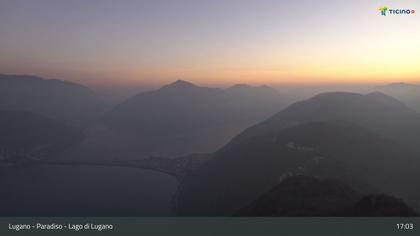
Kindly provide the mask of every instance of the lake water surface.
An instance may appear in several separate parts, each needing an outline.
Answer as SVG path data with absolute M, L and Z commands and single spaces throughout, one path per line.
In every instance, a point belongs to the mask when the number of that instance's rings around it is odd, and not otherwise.
M 14 170 L 10 173 L 0 177 L 0 215 L 7 216 L 21 215 L 26 216 L 166 216 L 170 214 L 171 199 L 176 189 L 178 182 L 172 177 L 163 173 L 135 168 L 91 166 L 60 166 L 47 165 L 26 167 Z

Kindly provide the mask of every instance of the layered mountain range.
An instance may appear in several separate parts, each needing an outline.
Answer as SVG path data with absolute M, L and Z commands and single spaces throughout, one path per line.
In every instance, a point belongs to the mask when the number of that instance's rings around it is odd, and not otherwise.
M 83 128 L 90 125 L 94 122 L 101 116 L 105 109 L 105 103 L 90 89 L 80 84 L 54 79 L 45 79 L 40 77 L 27 75 L 8 75 L 0 74 L 0 110 L 4 110 L 25 111 L 37 113 L 60 122 L 80 128 Z
M 267 86 L 253 87 L 246 85 L 238 85 L 225 89 L 201 87 L 185 81 L 180 80 L 156 90 L 139 94 L 118 105 L 113 109 L 105 114 L 100 123 L 113 135 L 123 136 L 127 139 L 136 140 L 140 152 L 154 155 L 167 156 L 185 155 L 194 152 L 210 152 L 216 150 L 226 143 L 233 137 L 249 126 L 267 118 L 290 103 L 290 99 L 284 97 L 275 90 Z
M 222 148 L 215 152 L 213 159 L 189 175 L 182 184 L 179 196 L 178 212 L 182 215 L 230 215 L 254 200 L 287 177 L 302 174 L 327 178 L 335 178 L 348 184 L 354 189 L 363 193 L 387 193 L 411 199 L 420 199 L 420 192 L 409 183 L 415 183 L 420 177 L 417 167 L 420 163 L 418 156 L 418 145 L 420 138 L 420 115 L 395 99 L 380 93 L 373 93 L 365 95 L 339 92 L 321 94 L 307 100 L 293 104 L 265 121 L 247 129 Z
M 420 151 L 420 115 L 416 110 L 417 87 L 413 85 L 397 84 L 377 88 L 381 91 L 364 94 L 344 92 L 326 92 L 296 103 L 293 96 L 286 95 L 266 86 L 236 85 L 225 89 L 202 87 L 180 80 L 152 91 L 139 93 L 110 109 L 90 88 L 74 83 L 45 79 L 34 76 L 0 75 L 0 140 L 1 168 L 8 169 L 13 160 L 21 156 L 38 159 L 45 157 L 58 160 L 84 161 L 94 159 L 98 161 L 121 160 L 136 160 L 148 157 L 152 161 L 187 156 L 191 158 L 205 156 L 205 161 L 200 161 L 189 167 L 175 166 L 183 171 L 173 205 L 175 214 L 183 216 L 341 216 L 413 216 L 418 208 L 420 200 L 420 191 L 415 186 L 419 185 L 420 174 L 418 170 Z M 156 171 L 163 170 L 166 166 L 155 166 Z

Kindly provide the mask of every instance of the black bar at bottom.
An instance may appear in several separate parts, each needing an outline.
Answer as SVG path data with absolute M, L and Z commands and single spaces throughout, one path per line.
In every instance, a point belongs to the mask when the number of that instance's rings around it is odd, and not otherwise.
M 106 235 L 171 236 L 226 236 L 282 236 L 319 235 L 326 236 L 330 235 L 337 236 L 358 236 L 367 235 L 371 236 L 402 235 L 420 235 L 420 218 L 378 218 L 374 217 L 366 218 L 355 217 L 351 218 L 323 218 L 319 217 L 309 218 L 305 217 L 285 218 L 224 218 L 220 217 L 174 218 L 165 217 L 145 218 L 141 217 L 113 218 L 104 217 L 96 218 L 86 217 L 68 218 L 64 217 L 54 218 L 25 218 L 3 217 L 0 221 L 0 236 L 17 235 Z

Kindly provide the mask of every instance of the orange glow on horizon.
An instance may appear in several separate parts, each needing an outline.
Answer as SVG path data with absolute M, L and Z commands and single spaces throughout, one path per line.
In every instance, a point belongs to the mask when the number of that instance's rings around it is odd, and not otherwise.
M 51 5 L 27 2 L 11 1 L 9 6 L 2 6 L 2 41 L 0 45 L 0 74 L 30 74 L 72 81 L 91 86 L 159 86 L 181 79 L 203 86 L 227 86 L 239 83 L 258 85 L 372 84 L 383 84 L 397 82 L 420 83 L 420 19 L 418 14 L 383 17 L 379 13 L 377 3 L 368 1 L 356 1 L 351 4 L 335 1 L 314 4 L 310 1 L 312 8 L 304 8 L 301 1 L 272 1 L 262 4 L 257 1 L 231 5 L 217 1 L 209 1 L 209 7 L 202 4 L 159 3 L 152 1 L 145 4 L 134 1 L 132 6 L 115 2 L 94 1 L 90 8 L 75 3 Z M 394 7 L 420 8 L 420 2 L 398 1 Z M 37 7 L 38 11 L 21 11 Z M 63 10 L 66 14 L 56 11 L 55 6 Z

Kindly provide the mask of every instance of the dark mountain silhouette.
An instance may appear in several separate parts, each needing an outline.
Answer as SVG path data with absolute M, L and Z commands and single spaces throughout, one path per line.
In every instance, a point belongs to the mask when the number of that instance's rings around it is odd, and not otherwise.
M 25 111 L 34 112 L 67 124 L 80 127 L 86 126 L 98 118 L 104 110 L 104 103 L 88 88 L 78 84 L 54 79 L 44 79 L 36 76 L 18 75 L 0 75 L 0 109 L 7 110 Z
M 200 87 L 185 81 L 179 80 L 157 90 L 139 94 L 127 100 L 105 115 L 101 122 L 110 129 L 113 136 L 127 137 L 136 141 L 137 148 L 145 154 L 162 155 L 182 155 L 194 152 L 208 152 L 216 150 L 245 128 L 260 121 L 265 119 L 281 109 L 287 102 L 282 96 L 273 89 L 265 86 L 259 87 L 253 87 L 245 85 L 239 85 L 226 89 Z
M 370 195 L 362 197 L 360 193 L 356 191 L 346 184 L 334 179 L 321 179 L 305 176 L 297 176 L 288 178 L 260 197 L 247 206 L 238 211 L 235 215 L 238 216 L 414 216 L 417 214 L 403 202 L 403 200 L 387 195 Z
M 377 194 L 373 195 L 369 195 L 364 197 L 360 200 L 351 208 L 345 209 L 336 215 L 348 216 L 369 217 L 375 217 L 379 216 L 398 217 L 407 216 L 411 217 L 418 216 L 418 213 L 411 208 L 407 206 L 405 202 L 402 199 L 391 196 L 384 194 Z
M 258 198 L 250 204 L 237 212 L 236 215 L 241 216 L 332 216 L 339 210 L 347 209 L 354 205 L 361 198 L 361 194 L 342 182 L 332 179 L 318 179 L 313 177 L 303 176 L 294 176 L 286 179 L 269 191 Z
M 377 90 L 394 97 L 399 100 L 403 102 L 408 106 L 418 112 L 420 112 L 420 85 L 411 84 L 405 83 L 394 83 L 388 85 L 375 87 L 377 88 L 374 89 Z
M 420 197 L 419 192 L 406 184 L 420 178 L 416 166 L 420 165 L 416 152 L 406 146 L 407 142 L 413 146 L 416 134 L 412 130 L 419 130 L 417 114 L 396 100 L 380 93 L 365 95 L 342 93 L 328 93 L 319 95 L 306 101 L 295 103 L 267 120 L 245 131 L 215 153 L 212 159 L 185 178 L 180 188 L 178 209 L 179 215 L 230 215 L 276 185 L 279 181 L 290 175 L 304 174 L 312 176 L 333 177 L 351 185 L 355 190 L 363 192 L 383 192 L 416 199 Z
M 81 141 L 83 134 L 75 128 L 59 123 L 51 119 L 47 118 L 35 113 L 27 112 L 5 111 L 0 111 L 0 148 L 1 148 L 10 152 L 22 151 L 27 152 L 52 152 L 64 149 Z

